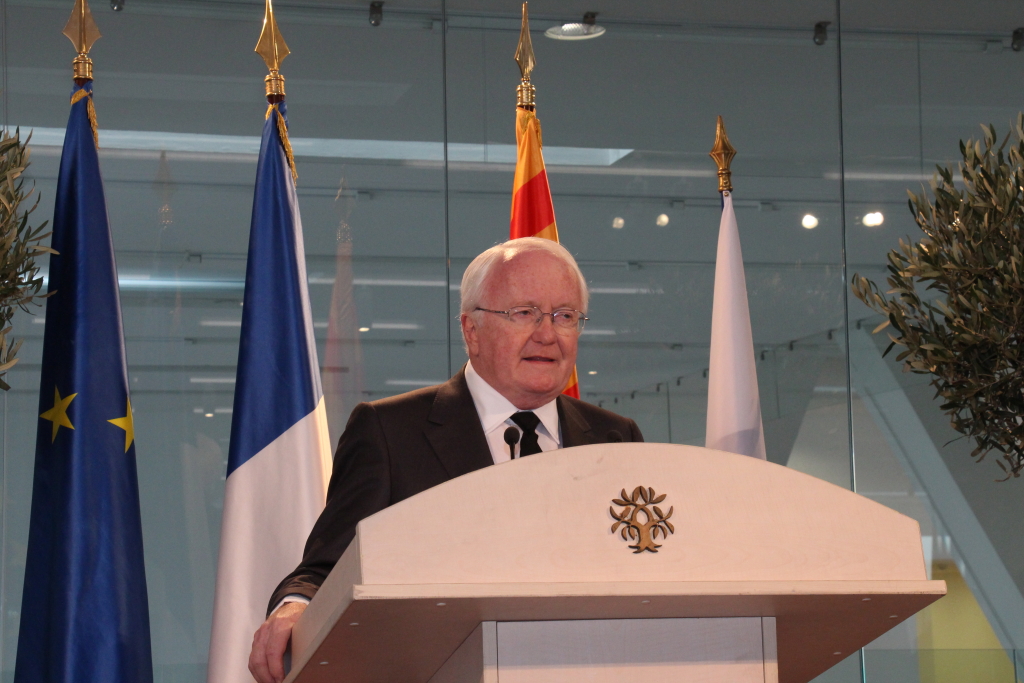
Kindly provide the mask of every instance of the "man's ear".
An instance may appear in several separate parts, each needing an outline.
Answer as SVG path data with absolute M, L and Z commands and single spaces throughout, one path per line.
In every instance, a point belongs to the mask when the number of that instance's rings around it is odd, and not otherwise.
M 479 349 L 479 329 L 477 320 L 469 314 L 460 314 L 460 321 L 463 335 L 470 358 L 477 356 Z

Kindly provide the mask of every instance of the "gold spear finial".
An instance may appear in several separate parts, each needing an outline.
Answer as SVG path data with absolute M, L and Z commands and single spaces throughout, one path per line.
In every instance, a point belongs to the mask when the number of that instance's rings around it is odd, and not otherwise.
M 536 64 L 529 28 L 528 3 L 523 1 L 522 10 L 522 21 L 520 37 L 515 56 L 515 60 L 520 68 L 521 76 L 521 83 L 517 89 L 517 106 L 531 109 L 535 108 L 535 87 L 530 81 L 530 75 Z
M 63 34 L 70 39 L 79 54 L 73 61 L 74 75 L 75 80 L 92 80 L 92 60 L 88 57 L 88 53 L 95 42 L 101 35 L 89 8 L 87 0 L 76 0 L 71 16 L 63 30 Z
M 719 192 L 732 192 L 730 163 L 736 154 L 735 148 L 730 144 L 722 118 L 719 114 L 717 121 L 716 137 L 713 149 L 709 154 L 715 161 L 718 167 L 719 187 Z
M 285 94 L 284 87 L 284 78 L 280 73 L 280 64 L 291 52 L 280 33 L 274 17 L 271 0 L 266 0 L 265 17 L 262 31 L 255 50 L 264 60 L 270 72 L 265 79 L 267 97 L 283 98 Z

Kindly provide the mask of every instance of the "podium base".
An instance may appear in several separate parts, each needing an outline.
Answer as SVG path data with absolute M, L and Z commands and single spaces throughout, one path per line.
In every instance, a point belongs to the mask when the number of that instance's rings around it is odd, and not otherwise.
M 580 683 L 618 683 L 639 678 L 646 683 L 778 683 L 775 617 L 737 617 L 506 622 L 483 621 L 431 679 L 429 683 L 499 683 L 527 683 L 561 683 L 568 680 Z

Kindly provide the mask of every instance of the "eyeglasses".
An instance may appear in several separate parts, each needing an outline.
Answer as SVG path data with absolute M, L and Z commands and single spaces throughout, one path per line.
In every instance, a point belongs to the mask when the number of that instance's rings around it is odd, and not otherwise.
M 587 320 L 583 312 L 574 309 L 562 308 L 549 313 L 541 311 L 538 307 L 530 306 L 519 306 L 504 310 L 494 310 L 478 307 L 474 310 L 502 315 L 518 326 L 523 327 L 530 325 L 539 325 L 542 321 L 544 316 L 551 316 L 554 328 L 558 333 L 565 334 L 582 331 Z

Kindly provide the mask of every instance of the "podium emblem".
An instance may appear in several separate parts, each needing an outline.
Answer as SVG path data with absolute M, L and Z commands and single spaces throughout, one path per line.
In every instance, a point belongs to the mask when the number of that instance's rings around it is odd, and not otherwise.
M 673 506 L 666 513 L 657 505 L 665 500 L 667 494 L 657 495 L 652 487 L 637 486 L 630 495 L 623 488 L 619 497 L 612 500 L 613 505 L 626 506 L 620 512 L 616 512 L 613 506 L 609 508 L 610 515 L 617 521 L 611 526 L 611 532 L 620 531 L 623 540 L 631 540 L 635 543 L 629 546 L 637 555 L 646 551 L 656 553 L 661 546 L 655 542 L 660 535 L 663 539 L 674 532 L 674 526 L 669 520 L 673 513 Z

